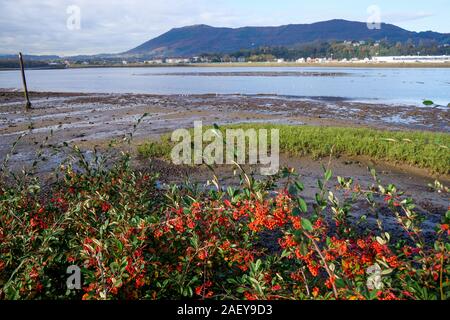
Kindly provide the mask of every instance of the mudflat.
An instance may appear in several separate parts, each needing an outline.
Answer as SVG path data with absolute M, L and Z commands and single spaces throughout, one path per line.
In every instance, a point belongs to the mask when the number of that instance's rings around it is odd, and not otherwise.
M 148 113 L 135 132 L 133 143 L 138 144 L 148 139 L 156 139 L 161 135 L 179 128 L 191 128 L 194 121 L 203 121 L 204 125 L 218 124 L 257 123 L 354 127 L 369 127 L 393 130 L 406 130 L 413 129 L 444 132 L 450 132 L 450 121 L 449 110 L 445 108 L 371 104 L 340 100 L 325 97 L 310 101 L 293 97 L 262 95 L 249 96 L 241 95 L 159 95 L 137 94 L 102 94 L 30 92 L 33 108 L 26 113 L 23 104 L 23 94 L 15 91 L 1 91 L 0 96 L 0 160 L 4 159 L 17 139 L 25 134 L 11 156 L 10 164 L 14 169 L 31 164 L 39 144 L 48 137 L 47 144 L 57 144 L 63 142 L 79 145 L 86 149 L 107 144 L 111 139 L 118 138 L 133 130 L 133 126 L 144 113 Z M 431 191 L 427 185 L 437 179 L 448 185 L 450 180 L 447 175 L 436 176 L 425 171 L 405 166 L 397 166 L 359 157 L 350 159 L 345 158 L 333 159 L 330 164 L 336 175 L 353 176 L 362 185 L 371 184 L 371 179 L 367 167 L 372 166 L 377 169 L 382 180 L 387 183 L 394 182 L 419 202 L 423 211 L 429 213 L 431 221 L 437 222 L 440 213 L 445 212 L 448 202 L 447 195 Z M 212 176 L 206 168 L 178 167 L 160 161 L 152 162 L 161 176 L 161 181 L 176 182 L 186 178 L 202 181 Z M 281 163 L 295 168 L 302 174 L 306 183 L 313 186 L 322 173 L 321 162 L 307 157 L 290 157 L 283 154 Z M 47 173 L 62 160 L 62 156 L 48 156 L 49 161 L 42 164 L 39 170 Z M 218 168 L 226 183 L 236 183 L 230 167 Z M 145 159 L 137 159 L 137 166 L 145 167 L 149 164 Z

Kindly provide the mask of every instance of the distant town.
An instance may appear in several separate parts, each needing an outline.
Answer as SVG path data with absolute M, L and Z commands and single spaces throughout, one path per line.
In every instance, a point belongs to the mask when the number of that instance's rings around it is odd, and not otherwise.
M 349 59 L 345 58 L 339 60 L 331 58 L 314 58 L 310 57 L 304 58 L 300 58 L 296 60 L 288 60 L 281 58 L 277 58 L 257 62 L 275 63 L 284 64 L 282 63 L 315 64 L 338 63 L 450 63 L 450 56 L 445 55 L 437 56 L 421 56 L 418 55 L 414 56 L 378 56 L 370 58 L 366 58 L 362 59 L 354 58 Z M 252 63 L 254 62 L 244 57 L 235 58 L 231 58 L 227 61 L 213 61 L 206 57 L 195 57 L 191 58 L 178 58 L 156 59 L 144 61 L 140 64 L 160 65 L 165 64 L 180 64 L 203 63 L 212 63 L 216 62 L 229 63 Z M 122 62 L 123 66 L 128 64 L 128 60 L 123 60 Z

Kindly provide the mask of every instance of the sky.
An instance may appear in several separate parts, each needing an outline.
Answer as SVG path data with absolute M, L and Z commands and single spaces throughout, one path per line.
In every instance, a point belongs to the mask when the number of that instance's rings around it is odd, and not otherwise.
M 313 1 L 293 0 L 66 0 L 0 0 L 0 53 L 16 53 L 20 51 L 30 54 L 47 54 L 68 55 L 124 52 L 173 28 L 196 24 L 206 24 L 218 27 L 271 26 L 290 24 L 309 23 L 333 19 L 343 19 L 366 22 L 379 14 L 382 22 L 391 23 L 412 31 L 426 31 L 430 30 L 450 34 L 450 0 L 317 0 Z

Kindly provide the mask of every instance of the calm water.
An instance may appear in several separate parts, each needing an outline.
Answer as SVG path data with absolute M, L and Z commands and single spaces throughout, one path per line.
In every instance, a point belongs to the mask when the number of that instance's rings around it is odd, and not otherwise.
M 446 106 L 450 101 L 450 68 L 440 69 L 425 68 L 409 69 L 313 68 L 258 68 L 254 67 L 244 68 L 113 68 L 46 70 L 27 70 L 28 89 L 38 91 L 113 93 L 188 94 L 203 94 L 207 93 L 228 94 L 271 94 L 295 96 L 307 98 L 334 97 L 360 101 L 387 103 L 414 104 L 419 105 L 425 99 L 431 99 L 436 103 Z M 275 77 L 265 76 L 204 76 L 178 75 L 184 72 L 198 72 L 202 73 L 213 72 L 329 72 L 346 73 L 342 76 L 279 76 Z M 21 88 L 21 79 L 18 71 L 0 71 L 0 88 Z M 177 75 L 155 75 L 162 73 L 177 73 Z

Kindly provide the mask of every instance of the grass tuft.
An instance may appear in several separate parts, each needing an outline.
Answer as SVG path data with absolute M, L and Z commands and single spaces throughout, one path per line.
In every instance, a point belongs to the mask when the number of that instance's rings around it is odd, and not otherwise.
M 324 127 L 310 126 L 275 125 L 263 124 L 241 124 L 221 127 L 221 131 L 228 128 L 257 129 L 278 129 L 280 134 L 280 152 L 287 153 L 293 156 L 311 155 L 314 159 L 329 156 L 332 149 L 334 156 L 366 156 L 376 160 L 410 165 L 415 167 L 428 169 L 435 173 L 450 174 L 450 134 L 418 131 L 393 131 L 363 128 Z M 138 153 L 145 157 L 169 157 L 173 143 L 169 141 L 171 136 L 165 135 L 160 142 L 155 141 L 139 146 Z

